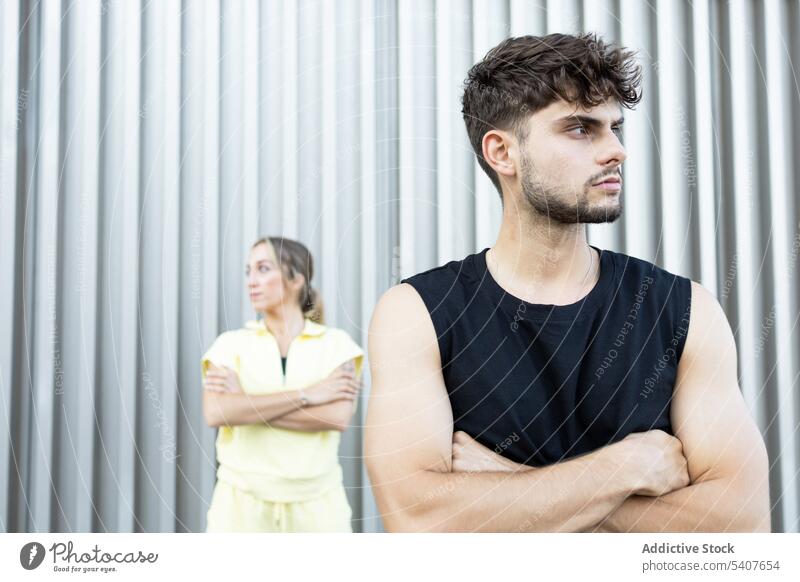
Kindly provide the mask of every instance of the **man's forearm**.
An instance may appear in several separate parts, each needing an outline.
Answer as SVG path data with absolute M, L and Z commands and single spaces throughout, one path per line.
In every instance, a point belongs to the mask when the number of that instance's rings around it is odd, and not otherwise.
M 659 497 L 631 496 L 599 525 L 596 531 L 620 532 L 770 532 L 770 522 L 767 483 L 756 484 L 720 478 L 695 484 Z
M 399 531 L 499 531 L 527 532 L 548 531 L 581 531 L 591 528 L 620 506 L 634 490 L 631 476 L 620 462 L 612 446 L 569 461 L 518 473 L 497 472 L 451 473 L 432 471 L 421 471 L 408 478 L 413 484 L 393 483 L 391 487 L 402 488 L 407 494 L 394 497 L 376 487 L 387 529 Z

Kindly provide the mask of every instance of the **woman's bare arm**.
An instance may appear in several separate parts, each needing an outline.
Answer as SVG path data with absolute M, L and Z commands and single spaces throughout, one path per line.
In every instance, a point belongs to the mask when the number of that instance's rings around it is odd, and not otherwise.
M 203 408 L 206 421 L 210 426 L 229 426 L 253 424 L 268 424 L 282 428 L 310 431 L 331 430 L 346 430 L 354 409 L 353 401 L 357 396 L 360 384 L 354 377 L 354 363 L 348 362 L 338 368 L 323 381 L 301 390 L 283 391 L 272 394 L 250 395 L 242 390 L 236 372 L 228 368 L 212 366 L 206 374 L 204 385 Z M 304 397 L 309 404 L 303 405 Z
M 290 391 L 261 395 L 250 395 L 243 393 L 224 393 L 216 392 L 206 389 L 203 394 L 203 410 L 205 419 L 208 425 L 214 427 L 225 426 L 259 424 L 268 423 L 290 412 L 298 410 L 302 405 L 300 391 Z
M 292 430 L 312 432 L 333 430 L 343 432 L 349 425 L 355 409 L 355 401 L 345 400 L 339 400 L 327 404 L 308 407 L 291 412 L 269 423 L 272 426 Z

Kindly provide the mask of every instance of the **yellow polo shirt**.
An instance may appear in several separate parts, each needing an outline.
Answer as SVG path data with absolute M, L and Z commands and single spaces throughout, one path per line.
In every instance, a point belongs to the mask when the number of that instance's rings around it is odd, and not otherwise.
M 277 502 L 305 501 L 320 496 L 342 482 L 342 471 L 337 458 L 341 433 L 337 431 L 308 432 L 283 429 L 263 424 L 220 427 L 216 443 L 218 465 L 217 478 L 265 500 Z M 249 321 L 244 328 L 226 332 L 220 335 L 202 358 L 203 377 L 211 361 L 218 366 L 227 366 L 236 371 L 243 391 L 249 394 L 265 394 L 299 389 L 323 380 L 337 367 L 349 360 L 355 360 L 357 376 L 361 373 L 364 352 L 345 331 L 318 324 L 307 319 L 303 331 L 292 342 L 287 353 L 286 374 L 284 378 L 278 342 L 263 321 Z

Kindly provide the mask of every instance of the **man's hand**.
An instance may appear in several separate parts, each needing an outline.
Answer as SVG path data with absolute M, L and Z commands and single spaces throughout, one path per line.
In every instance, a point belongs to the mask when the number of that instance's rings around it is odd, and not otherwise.
M 508 472 L 523 471 L 533 469 L 533 467 L 516 463 L 498 454 L 479 443 L 466 433 L 462 431 L 456 431 L 453 436 L 452 451 L 452 472 Z
M 682 443 L 677 439 L 660 430 L 654 430 L 646 432 L 630 434 L 622 441 L 613 446 L 619 458 L 619 464 L 637 476 L 638 484 L 635 490 L 635 494 L 647 496 L 660 496 L 689 485 L 687 462 L 683 455 Z M 513 472 L 530 470 L 534 467 L 513 462 L 482 445 L 462 430 L 453 434 L 452 455 L 452 472 Z
M 683 446 L 680 440 L 660 430 L 652 430 L 642 433 L 633 433 L 624 438 L 621 442 L 620 454 L 628 456 L 634 467 L 640 467 L 641 483 L 635 492 L 639 495 L 657 497 L 685 487 L 690 484 L 687 461 L 683 453 Z
M 652 430 L 641 433 L 632 433 L 614 446 L 618 448 L 619 454 L 625 457 L 627 465 L 634 468 L 639 467 L 638 473 L 641 477 L 641 482 L 634 494 L 649 497 L 658 497 L 691 485 L 688 470 L 688 464 L 683 453 L 683 446 L 680 440 L 660 430 Z M 609 533 L 613 532 L 605 519 L 596 526 L 586 531 L 598 533 Z

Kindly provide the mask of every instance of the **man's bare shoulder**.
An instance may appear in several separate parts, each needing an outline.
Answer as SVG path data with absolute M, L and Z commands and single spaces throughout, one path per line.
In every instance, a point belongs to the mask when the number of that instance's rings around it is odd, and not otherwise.
M 412 360 L 418 364 L 438 365 L 439 355 L 436 333 L 431 319 L 423 300 L 413 286 L 402 283 L 388 289 L 379 300 L 373 313 L 369 331 L 369 350 L 371 359 L 378 358 L 383 361 L 410 364 Z
M 381 296 L 374 309 L 370 326 L 370 333 L 377 332 L 390 332 L 406 334 L 424 333 L 432 329 L 430 316 L 422 298 L 414 287 L 406 283 L 401 283 L 390 288 Z
M 735 359 L 736 345 L 730 325 L 722 307 L 714 294 L 700 283 L 691 281 L 691 315 L 685 350 L 687 364 L 690 364 L 699 357 L 713 357 L 714 353 L 719 354 L 732 352 Z
M 691 288 L 691 316 L 684 349 L 678 366 L 673 405 L 673 412 L 683 416 L 704 398 L 708 398 L 712 393 L 718 400 L 739 392 L 737 376 L 737 350 L 734 336 L 724 311 L 713 293 L 699 283 L 692 281 Z
M 426 314 L 424 302 L 415 288 L 411 285 L 407 283 L 401 283 L 391 287 L 383 293 L 378 302 L 375 311 L 377 312 L 382 309 L 393 309 L 400 308 L 412 311 L 416 310 Z

